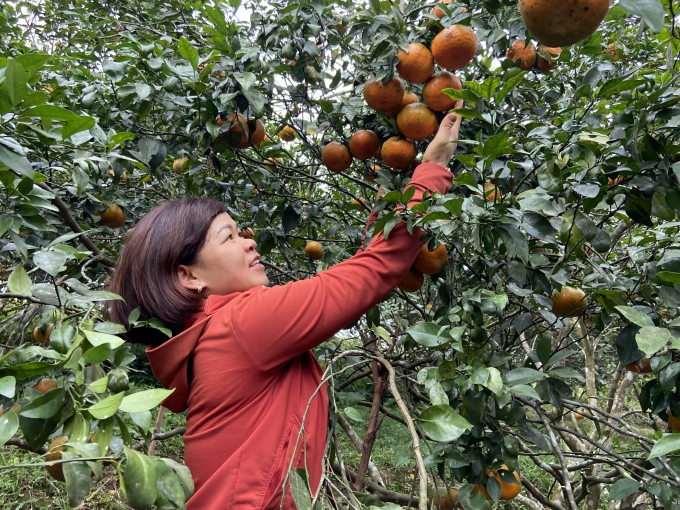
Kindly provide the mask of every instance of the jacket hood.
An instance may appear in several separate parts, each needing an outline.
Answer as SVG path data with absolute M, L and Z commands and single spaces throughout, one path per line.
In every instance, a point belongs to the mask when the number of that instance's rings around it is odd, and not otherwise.
M 180 413 L 186 410 L 189 391 L 188 371 L 189 357 L 207 326 L 212 315 L 234 299 L 240 296 L 244 296 L 263 289 L 258 287 L 248 291 L 234 293 L 224 296 L 210 296 L 206 301 L 202 310 L 195 314 L 190 320 L 186 330 L 157 347 L 147 346 L 146 353 L 154 375 L 166 389 L 176 390 L 162 402 L 163 406 L 169 409 L 174 413 Z
M 201 313 L 202 317 L 186 330 L 157 347 L 147 347 L 146 352 L 154 375 L 166 389 L 176 390 L 162 402 L 163 406 L 169 409 L 174 413 L 181 413 L 187 409 L 187 400 L 189 396 L 188 368 L 189 356 L 192 352 L 211 317 Z

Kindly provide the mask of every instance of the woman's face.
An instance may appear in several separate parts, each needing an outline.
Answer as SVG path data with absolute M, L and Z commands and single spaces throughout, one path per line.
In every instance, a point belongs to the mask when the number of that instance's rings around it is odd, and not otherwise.
M 255 250 L 256 244 L 254 240 L 244 238 L 240 236 L 240 230 L 232 218 L 226 213 L 222 213 L 213 220 L 208 233 L 206 242 L 199 253 L 197 263 L 190 265 L 181 265 L 178 269 L 178 275 L 185 288 L 196 291 L 200 285 L 202 289 L 201 295 L 205 297 L 212 295 L 226 295 L 236 292 L 242 292 L 258 286 L 268 285 L 268 279 L 266 275 L 264 266 L 259 262 L 260 256 Z

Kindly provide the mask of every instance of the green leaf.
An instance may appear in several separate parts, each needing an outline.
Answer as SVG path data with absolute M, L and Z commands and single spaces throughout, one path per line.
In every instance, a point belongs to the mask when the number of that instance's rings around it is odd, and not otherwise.
M 448 343 L 452 340 L 445 330 L 443 334 L 440 334 L 442 329 L 440 326 L 430 322 L 426 322 L 413 326 L 406 331 L 416 342 L 427 347 L 434 347 L 444 345 Z
M 645 326 L 640 329 L 635 338 L 639 349 L 643 351 L 648 357 L 650 357 L 664 347 L 670 339 L 671 335 L 670 330 L 664 328 L 660 328 L 652 326 Z
M 130 505 L 136 509 L 145 509 L 154 505 L 158 492 L 156 485 L 157 473 L 156 460 L 125 446 L 124 451 L 127 461 L 123 478 L 125 489 L 125 494 Z
M 22 407 L 21 413 L 22 417 L 38 419 L 46 419 L 56 415 L 63 408 L 66 393 L 64 388 L 55 388 Z
M 22 264 L 18 264 L 8 278 L 8 287 L 11 293 L 27 296 L 31 296 L 31 288 L 32 282 Z
M 680 433 L 672 433 L 664 436 L 655 444 L 648 456 L 648 460 L 658 457 L 667 455 L 668 454 L 680 450 Z
M 126 393 L 122 392 L 121 393 L 115 394 L 108 397 L 95 404 L 86 410 L 95 418 L 101 420 L 102 420 L 114 415 L 119 408 Z
M 39 105 L 25 112 L 26 115 L 33 117 L 39 117 L 44 121 L 66 121 L 64 122 L 77 121 L 80 117 L 71 111 L 55 105 Z
M 662 281 L 676 284 L 680 284 L 680 273 L 667 271 L 660 271 L 656 274 Z
M 30 362 L 16 365 L 4 367 L 0 369 L 0 377 L 3 377 L 7 375 L 12 375 L 18 380 L 28 379 L 44 374 L 59 365 L 43 362 Z
M 538 400 L 542 400 L 534 388 L 528 385 L 521 384 L 514 386 L 509 388 L 511 393 L 526 397 L 532 398 Z
M 15 434 L 19 427 L 19 420 L 16 414 L 12 411 L 8 411 L 0 417 L 0 448 Z
M 469 89 L 455 90 L 457 89 L 448 88 L 441 91 L 451 98 L 457 101 L 462 100 L 472 102 L 474 103 L 482 101 L 482 98 L 473 91 Z
M 615 309 L 619 311 L 627 320 L 639 326 L 644 327 L 654 327 L 654 324 L 651 318 L 645 313 L 635 309 L 629 306 L 616 306 Z
M 88 495 L 90 491 L 91 472 L 86 462 L 68 462 L 62 464 L 69 504 L 73 508 L 77 507 Z M 79 456 L 72 452 L 66 451 L 62 452 L 62 459 L 69 459 L 78 458 Z
M 473 118 L 476 119 L 485 120 L 481 113 L 478 110 L 470 108 L 459 108 L 457 109 L 452 109 L 449 113 L 455 113 L 459 115 L 465 119 L 469 119 Z
M 609 492 L 609 501 L 617 501 L 622 500 L 634 494 L 640 487 L 640 482 L 637 481 L 630 478 L 622 478 L 613 484 Z
M 92 117 L 82 116 L 75 120 L 68 122 L 63 126 L 62 131 L 62 139 L 66 140 L 68 138 L 74 134 L 93 128 L 95 124 L 95 119 Z
M 194 489 L 194 485 L 192 476 L 188 467 L 171 459 L 165 458 L 160 458 L 159 460 L 171 467 L 177 476 L 183 488 L 185 496 L 185 500 L 189 499 L 193 493 Z
M 41 68 L 52 58 L 51 55 L 38 53 L 27 53 L 22 55 L 18 55 L 15 60 L 22 65 L 24 69 L 29 70 L 36 70 Z
M 166 398 L 176 390 L 173 389 L 169 390 L 158 388 L 154 389 L 146 390 L 129 395 L 124 398 L 120 406 L 120 410 L 124 412 L 139 412 L 149 410 L 157 406 Z
M 199 55 L 198 51 L 186 38 L 182 36 L 179 41 L 178 46 L 180 54 L 183 58 L 190 62 L 193 68 L 197 69 L 198 65 Z
M 30 163 L 27 158 L 12 151 L 0 143 L 0 161 L 9 168 L 27 177 L 32 180 L 34 179 L 34 171 Z
M 517 227 L 510 225 L 496 225 L 495 229 L 501 237 L 506 247 L 508 258 L 517 257 L 526 264 L 528 261 L 529 254 L 528 241 L 524 235 Z
M 88 330 L 82 330 L 82 332 L 90 343 L 94 346 L 98 346 L 105 343 L 109 344 L 111 349 L 115 349 L 119 347 L 125 343 L 125 341 L 119 337 L 104 333 Z
M 508 386 L 525 385 L 547 377 L 547 374 L 530 368 L 520 368 L 509 371 L 505 376 L 506 382 Z
M 495 101 L 498 106 L 512 90 L 522 81 L 526 72 L 522 71 L 522 72 L 511 78 L 506 82 L 503 85 L 497 92 L 495 97 Z
M 160 495 L 166 498 L 175 506 L 172 508 L 177 508 L 186 510 L 185 502 L 186 498 L 182 485 L 178 477 L 172 467 L 166 463 L 157 461 L 156 466 L 157 471 L 156 486 Z M 158 506 L 158 499 L 155 504 Z
M 53 250 L 43 252 L 38 252 L 34 254 L 33 261 L 38 267 L 54 277 L 56 277 L 66 262 L 68 257 L 65 253 Z
M 364 421 L 360 413 L 356 408 L 352 407 L 345 407 L 344 410 L 345 415 L 353 421 L 360 423 Z
M 12 376 L 8 376 L 0 378 L 0 394 L 10 399 L 14 397 L 16 388 L 16 379 Z
M 107 388 L 108 379 L 108 375 L 107 375 L 94 381 L 87 386 L 96 393 L 100 394 L 105 392 Z M 95 349 L 91 349 L 89 352 Z
M 311 499 L 307 485 L 306 479 L 296 470 L 291 470 L 289 477 L 289 481 L 291 489 L 291 493 L 297 510 L 311 510 Z
M 425 409 L 421 414 L 419 420 L 423 429 L 427 435 L 435 441 L 444 442 L 456 441 L 465 431 L 471 429 L 472 425 L 449 406 L 447 405 L 436 405 Z
M 599 97 L 602 99 L 606 99 L 610 98 L 615 94 L 626 91 L 632 90 L 645 83 L 645 80 L 631 80 L 624 77 L 620 77 L 607 81 L 601 88 L 599 92 Z
M 645 22 L 654 32 L 659 33 L 663 30 L 664 24 L 664 18 L 665 14 L 664 9 L 659 0 L 620 0 L 619 5 L 625 10 L 633 14 L 641 16 Z
M 21 64 L 12 58 L 5 69 L 5 79 L 2 86 L 8 94 L 13 105 L 19 104 L 25 97 L 28 91 L 28 87 L 27 83 L 28 77 L 26 72 Z

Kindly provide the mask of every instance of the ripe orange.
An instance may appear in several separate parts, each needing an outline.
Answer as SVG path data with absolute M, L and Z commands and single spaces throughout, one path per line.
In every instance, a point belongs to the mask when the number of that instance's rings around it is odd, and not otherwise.
M 263 123 L 258 119 L 252 119 L 248 121 L 248 129 L 246 134 L 242 138 L 239 144 L 239 148 L 245 148 L 249 147 L 253 145 L 259 147 L 265 136 L 265 128 Z
M 394 136 L 385 141 L 381 149 L 381 154 L 385 163 L 396 169 L 404 169 L 409 168 L 416 156 L 416 149 L 413 143 L 402 137 L 398 136 Z
M 537 51 L 536 67 L 544 74 L 550 74 L 551 70 L 557 67 L 555 60 L 557 58 L 561 55 L 562 49 L 561 47 L 550 47 L 539 45 Z
M 680 419 L 676 418 L 672 414 L 669 409 L 668 413 L 668 424 L 674 431 L 679 432 L 680 432 Z
M 432 135 L 438 127 L 437 119 L 434 113 L 424 103 L 414 103 L 403 108 L 399 113 L 397 117 L 397 126 L 402 135 L 411 140 L 422 140 Z
M 352 163 L 352 157 L 348 148 L 344 145 L 337 142 L 331 142 L 323 148 L 321 158 L 324 165 L 333 172 L 339 173 L 342 172 L 350 167 Z
M 553 304 L 552 313 L 559 317 L 578 317 L 588 304 L 588 300 L 583 290 L 576 288 L 567 286 L 563 286 L 559 292 L 554 292 L 551 298 Z
M 608 47 L 604 52 L 604 53 L 611 61 L 615 61 L 620 59 L 619 52 L 619 50 L 623 50 L 621 46 L 616 44 L 617 43 L 611 43 Z
M 398 107 L 392 110 L 386 112 L 387 118 L 396 118 L 399 112 L 405 107 L 410 104 L 419 102 L 419 98 L 416 94 L 406 91 L 401 103 Z
M 437 16 L 437 18 L 442 19 L 444 16 L 444 12 L 436 6 L 430 11 L 430 14 Z M 456 0 L 441 0 L 437 3 L 442 4 L 448 4 L 452 2 L 456 2 Z M 466 14 L 467 10 L 464 6 L 461 12 Z
M 54 327 L 54 323 L 48 323 L 50 324 L 45 324 L 41 327 L 35 327 L 33 334 L 35 341 L 46 343 Z
M 608 12 L 610 0 L 519 0 L 519 10 L 528 31 L 541 43 L 547 46 L 569 46 L 582 40 L 594 33 Z
M 254 239 L 255 235 L 253 230 L 250 228 L 246 228 L 241 230 L 241 237 L 248 239 Z
M 96 215 L 100 216 L 99 223 L 112 228 L 118 228 L 124 225 L 126 219 L 124 210 L 116 204 L 111 203 L 105 210 L 95 210 Z
M 273 171 L 275 171 L 277 166 L 278 165 L 282 165 L 283 163 L 283 159 L 281 158 L 267 158 L 264 163 L 264 166 L 268 168 Z
M 424 282 L 424 278 L 423 274 L 411 267 L 408 271 L 404 276 L 397 286 L 398 288 L 407 292 L 415 292 L 421 288 Z
M 635 373 L 651 373 L 652 369 L 650 360 L 646 357 L 644 357 L 639 360 L 628 365 L 628 371 Z
M 50 378 L 43 378 L 31 387 L 37 391 L 44 394 L 53 389 L 58 387 L 57 382 Z
M 360 160 L 366 160 L 375 155 L 380 148 L 380 143 L 377 135 L 371 130 L 362 130 L 353 134 L 349 143 L 349 149 L 352 156 Z
M 611 186 L 618 184 L 623 181 L 624 178 L 623 175 L 620 175 L 613 179 L 610 177 L 608 177 L 608 185 Z
M 181 173 L 183 169 L 183 167 L 188 158 L 184 157 L 185 158 L 181 158 L 177 159 L 173 162 L 172 169 L 174 172 Z
M 443 487 L 439 487 L 435 489 L 431 489 L 428 493 L 428 508 L 432 508 L 433 504 L 436 510 L 451 510 L 455 507 L 460 509 L 461 505 L 456 502 L 457 492 L 457 488 L 451 488 L 450 491 Z
M 438 246 L 434 251 L 429 251 L 427 244 L 424 244 L 421 248 L 414 262 L 413 267 L 421 273 L 431 275 L 439 273 L 446 264 L 448 260 L 448 253 L 446 247 L 443 245 Z
M 423 45 L 419 43 L 410 43 L 408 53 L 401 49 L 397 54 L 399 61 L 396 67 L 397 71 L 402 78 L 408 82 L 413 83 L 424 83 L 433 74 L 434 68 L 434 59 L 431 52 Z
M 454 108 L 456 101 L 442 92 L 442 90 L 450 88 L 457 90 L 462 90 L 462 85 L 459 79 L 452 73 L 446 71 L 442 71 L 433 75 L 424 85 L 422 91 L 423 102 L 432 110 L 438 112 L 446 111 Z
M 124 170 L 121 176 L 120 175 L 120 180 L 123 181 L 127 179 L 127 175 L 125 171 Z M 110 169 L 108 173 L 113 176 L 115 176 L 115 173 L 113 169 Z
M 295 131 L 291 126 L 287 125 L 279 132 L 279 136 L 283 141 L 287 142 L 291 142 L 295 140 Z
M 368 206 L 367 201 L 363 198 L 359 198 L 361 199 L 353 199 L 351 203 L 352 203 L 352 205 L 358 206 L 360 210 L 366 210 Z
M 473 59 L 477 52 L 478 41 L 474 32 L 471 28 L 461 25 L 453 25 L 438 34 L 434 39 L 431 46 L 431 50 L 435 61 L 443 68 L 453 70 L 460 69 L 468 65 Z
M 493 477 L 498 481 L 501 486 L 501 491 L 500 500 L 511 500 L 517 497 L 521 491 L 522 487 L 518 471 L 513 471 L 513 474 L 518 483 L 508 483 L 502 480 L 497 470 L 492 471 L 487 467 L 487 473 L 489 477 Z M 473 493 L 480 492 L 480 491 L 485 495 L 487 499 L 491 499 L 491 497 L 483 484 L 476 484 Z M 507 465 L 502 465 L 500 469 L 508 470 Z
M 484 186 L 484 195 L 487 201 L 492 201 L 499 200 L 503 195 L 499 188 L 492 183 L 486 183 Z
M 401 79 L 394 77 L 386 82 L 381 81 L 377 82 L 372 78 L 364 85 L 363 92 L 364 99 L 370 108 L 379 111 L 388 111 L 397 108 L 401 103 L 405 92 L 405 88 Z
M 48 453 L 45 458 L 46 462 L 61 460 L 62 456 L 61 452 L 63 451 L 63 444 L 69 440 L 68 436 L 59 436 L 51 442 L 48 448 Z M 64 482 L 65 478 L 63 472 L 63 464 L 55 464 L 50 466 L 46 466 L 46 469 L 51 476 L 55 479 Z
M 531 42 L 527 45 L 524 40 L 517 40 L 512 44 L 512 48 L 508 48 L 506 51 L 506 58 L 511 59 L 514 63 L 521 59 L 520 69 L 528 71 L 532 69 L 535 66 L 537 57 L 535 45 Z
M 323 258 L 324 252 L 322 245 L 316 241 L 309 241 L 305 247 L 305 252 L 306 256 L 314 260 L 319 260 Z
M 249 130 L 247 120 L 241 114 L 231 113 L 227 115 L 219 114 L 216 118 L 216 123 L 221 127 L 227 124 L 228 131 L 222 131 L 214 143 L 217 150 L 221 152 L 228 147 L 233 147 L 240 146 L 247 141 Z
M 574 418 L 578 421 L 583 420 L 587 414 L 588 416 L 589 414 L 587 410 L 582 410 L 582 413 L 574 412 Z

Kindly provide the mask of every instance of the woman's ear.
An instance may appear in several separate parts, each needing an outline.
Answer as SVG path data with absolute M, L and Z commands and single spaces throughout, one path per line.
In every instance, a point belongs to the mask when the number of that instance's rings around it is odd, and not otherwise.
M 179 265 L 177 270 L 178 278 L 182 286 L 187 289 L 191 291 L 197 292 L 199 287 L 205 288 L 204 282 L 198 278 L 193 272 L 190 266 L 184 265 Z

